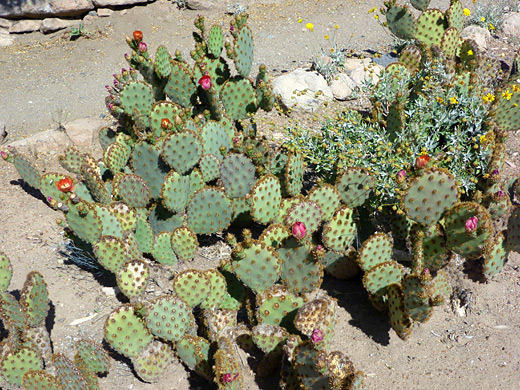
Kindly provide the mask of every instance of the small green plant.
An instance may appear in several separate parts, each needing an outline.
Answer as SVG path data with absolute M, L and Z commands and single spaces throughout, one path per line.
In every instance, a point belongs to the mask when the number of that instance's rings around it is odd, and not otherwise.
M 501 29 L 505 14 L 508 12 L 514 12 L 518 11 L 518 6 L 516 0 L 510 0 L 486 1 L 479 0 L 474 2 L 475 3 L 475 9 L 471 16 L 465 21 L 465 25 L 476 25 L 488 29 L 492 32 Z
M 87 37 L 88 35 L 89 34 L 85 31 L 84 26 L 81 22 L 78 27 L 73 27 L 69 29 L 69 39 L 72 41 L 74 41 L 82 37 Z

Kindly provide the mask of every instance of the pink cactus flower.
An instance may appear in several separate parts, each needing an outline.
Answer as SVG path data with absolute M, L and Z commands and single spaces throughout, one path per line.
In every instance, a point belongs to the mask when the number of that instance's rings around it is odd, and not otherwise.
M 320 244 L 316 246 L 316 250 L 319 251 L 323 251 L 324 249 L 323 245 Z
M 478 224 L 478 219 L 475 215 L 474 217 L 468 218 L 465 223 L 465 229 L 467 233 L 472 233 L 475 231 L 476 231 Z
M 239 375 L 238 373 L 233 376 L 232 377 L 230 373 L 226 373 L 222 375 L 221 381 L 224 383 L 230 383 L 234 381 Z
M 494 169 L 492 172 L 493 177 L 494 176 L 498 176 L 500 173 L 498 169 Z
M 307 231 L 305 224 L 302 222 L 295 222 L 292 226 L 292 233 L 295 238 L 299 240 L 299 239 L 303 239 L 306 235 Z
M 499 190 L 498 192 L 497 190 L 496 196 L 500 198 L 505 197 L 505 193 L 501 190 Z
M 323 332 L 319 329 L 314 329 L 312 335 L 311 334 L 311 339 L 313 343 L 317 343 L 323 340 L 324 339 Z
M 140 42 L 138 46 L 138 50 L 142 53 L 146 52 L 147 51 L 147 47 L 146 43 L 142 42 Z
M 210 76 L 207 74 L 205 74 L 199 79 L 198 84 L 205 90 L 209 90 L 212 86 L 212 84 Z
M 400 170 L 396 175 L 396 179 L 399 184 L 403 183 L 405 179 L 406 175 L 406 171 L 404 170 Z
M 2 151 L 0 151 L 0 158 L 4 159 L 2 160 L 7 160 L 8 156 L 8 154 L 6 152 Z

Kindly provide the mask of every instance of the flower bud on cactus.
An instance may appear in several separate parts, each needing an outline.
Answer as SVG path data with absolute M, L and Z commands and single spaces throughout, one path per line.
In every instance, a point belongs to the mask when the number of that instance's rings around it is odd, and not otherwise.
M 172 124 L 168 118 L 163 118 L 161 121 L 161 128 L 165 130 L 171 129 L 172 128 Z
M 307 231 L 305 224 L 302 222 L 295 222 L 292 226 L 292 233 L 295 238 L 299 240 L 299 239 L 303 239 L 306 235 Z
M 415 165 L 417 169 L 422 169 L 426 167 L 430 161 L 430 157 L 429 156 L 425 154 L 426 155 L 420 155 L 416 160 Z
M 224 383 L 230 383 L 234 381 L 239 375 L 238 373 L 233 376 L 229 373 L 226 373 L 222 375 L 221 381 Z
M 0 151 L 0 158 L 4 159 L 2 160 L 7 160 L 8 156 L 8 153 L 4 151 Z
M 396 175 L 396 179 L 397 183 L 401 184 L 405 181 L 406 175 L 406 171 L 404 170 L 400 170 Z
M 478 223 L 478 218 L 475 216 L 466 220 L 465 225 L 465 229 L 467 233 L 472 233 L 477 229 Z
M 211 79 L 209 75 L 205 74 L 199 79 L 198 83 L 204 90 L 208 90 L 211 88 L 212 84 Z
M 496 196 L 500 198 L 506 197 L 505 196 L 505 195 L 504 191 L 500 190 L 496 192 Z
M 140 43 L 141 42 L 143 38 L 143 33 L 139 30 L 137 30 L 133 32 L 133 39 L 138 43 Z
M 147 47 L 146 43 L 142 42 L 140 42 L 138 48 L 139 52 L 144 53 L 147 51 Z
M 319 329 L 314 329 L 312 335 L 311 334 L 311 339 L 313 343 L 317 343 L 323 340 L 324 339 L 323 332 Z

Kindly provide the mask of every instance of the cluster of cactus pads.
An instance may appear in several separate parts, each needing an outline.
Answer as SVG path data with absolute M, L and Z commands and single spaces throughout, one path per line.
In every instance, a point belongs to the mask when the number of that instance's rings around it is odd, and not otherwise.
M 388 312 L 391 326 L 402 340 L 410 336 L 414 325 L 429 320 L 433 310 L 450 296 L 449 278 L 445 269 L 455 255 L 482 262 L 484 273 L 491 278 L 503 268 L 509 250 L 520 251 L 520 212 L 513 208 L 509 193 L 519 188 L 503 181 L 500 174 L 505 157 L 504 132 L 518 124 L 520 87 L 511 83 L 512 99 L 497 102 L 488 137 L 493 141 L 489 173 L 472 199 L 463 195 L 452 173 L 435 165 L 435 159 L 417 165 L 398 177 L 402 186 L 400 211 L 394 216 L 392 233 L 375 232 L 360 215 L 378 180 L 364 168 L 348 167 L 339 174 L 334 185 L 319 181 L 311 190 L 303 190 L 305 166 L 301 155 L 282 147 L 272 152 L 265 139 L 258 138 L 248 117 L 259 108 L 270 110 L 274 102 L 265 66 L 261 66 L 255 81 L 249 79 L 253 58 L 253 39 L 245 15 L 237 15 L 231 25 L 231 43 L 225 43 L 226 35 L 218 24 L 207 30 L 202 17 L 196 18 L 195 48 L 192 52 L 193 66 L 161 45 L 152 59 L 139 31 L 127 39 L 133 54 L 125 56 L 132 67 L 115 76 L 114 87 L 108 87 L 107 107 L 117 120 L 117 125 L 101 129 L 99 139 L 104 151 L 100 161 L 72 146 L 59 160 L 68 173 L 41 173 L 29 159 L 11 149 L 3 157 L 14 164 L 25 183 L 42 191 L 51 206 L 63 211 L 66 217 L 59 223 L 94 254 L 100 265 L 116 276 L 119 289 L 129 300 L 109 315 L 104 326 L 105 339 L 111 348 L 130 360 L 138 376 L 146 382 L 156 382 L 176 357 L 190 369 L 217 384 L 219 389 L 243 389 L 245 373 L 238 351 L 240 347 L 257 358 L 253 367 L 258 377 L 267 377 L 281 368 L 281 389 L 361 389 L 364 376 L 343 352 L 331 351 L 338 303 L 321 289 L 324 272 L 345 280 L 363 271 L 363 283 L 374 306 Z M 422 47 L 404 49 L 401 62 L 386 70 L 397 77 L 421 64 L 421 55 L 440 55 L 434 46 L 463 66 L 461 77 L 474 78 L 472 60 L 460 55 L 468 44 L 458 40 L 462 9 L 456 0 L 446 13 L 426 10 L 427 2 L 413 1 L 425 15 L 416 20 L 406 8 L 389 2 L 387 13 L 389 27 L 399 37 L 421 41 Z M 40 329 L 47 313 L 23 293 L 20 304 L 13 299 L 3 299 L 2 306 L 17 305 L 15 319 L 5 320 L 13 344 L 3 356 L 31 347 L 28 329 Z M 215 269 L 175 271 L 198 254 L 200 235 L 224 232 L 232 254 Z M 147 291 L 149 282 L 158 271 L 175 273 L 167 289 L 159 297 Z M 384 120 L 395 133 L 406 120 L 397 102 Z M 33 369 L 42 369 L 39 361 L 15 380 L 34 378 Z M 222 55 L 224 47 L 238 74 L 234 75 Z M 407 263 L 393 255 L 404 248 L 410 255 Z M 33 289 L 42 276 L 34 272 L 27 282 Z M 230 227 L 256 226 L 236 234 L 229 233 Z M 86 377 L 85 371 L 75 359 L 76 369 Z
M 36 271 L 30 272 L 27 276 L 18 301 L 12 293 L 7 291 L 12 275 L 12 267 L 8 258 L 5 254 L 0 252 L 0 320 L 7 332 L 7 337 L 0 342 L 0 377 L 4 382 L 14 386 L 19 386 L 26 390 L 39 390 L 43 389 L 54 390 L 68 389 L 73 390 L 94 390 L 99 389 L 97 375 L 107 372 L 110 368 L 108 355 L 101 347 L 88 340 L 78 340 L 75 345 L 76 353 L 72 360 L 60 353 L 53 353 L 52 343 L 46 325 L 46 321 L 49 310 L 49 301 L 47 287 L 42 275 Z

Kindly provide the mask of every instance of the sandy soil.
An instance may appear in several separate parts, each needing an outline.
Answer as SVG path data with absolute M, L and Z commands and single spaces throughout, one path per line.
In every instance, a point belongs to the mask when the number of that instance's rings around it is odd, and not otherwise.
M 453 264 L 450 269 L 452 284 L 457 293 L 450 304 L 437 308 L 431 320 L 416 329 L 408 341 L 401 341 L 389 327 L 387 316 L 373 309 L 359 278 L 346 282 L 327 277 L 323 286 L 340 304 L 334 342 L 335 348 L 348 354 L 356 367 L 366 373 L 365 389 L 460 389 L 513 390 L 520 387 L 520 283 L 519 278 L 520 256 L 512 254 L 503 271 L 488 283 L 470 280 L 462 265 Z M 153 48 L 162 43 L 171 49 L 180 48 L 186 56 L 191 45 L 192 22 L 197 12 L 186 10 L 180 11 L 167 2 L 158 2 L 151 5 L 116 12 L 112 17 L 98 20 L 85 28 L 96 35 L 92 39 L 66 40 L 61 32 L 45 37 L 35 33 L 19 37 L 15 45 L 0 50 L 1 79 L 0 88 L 1 117 L 7 125 L 11 141 L 56 126 L 60 122 L 88 116 L 106 116 L 104 85 L 111 81 L 111 74 L 124 65 L 124 35 L 138 28 L 144 32 L 146 42 Z M 13 165 L 0 163 L 1 250 L 10 257 L 15 272 L 9 290 L 21 289 L 27 273 L 32 270 L 40 270 L 48 284 L 52 306 L 49 322 L 55 352 L 72 355 L 72 340 L 86 337 L 101 343 L 105 318 L 121 301 L 109 291 L 115 284 L 111 278 L 81 269 L 59 253 L 64 241 L 55 221 L 62 214 L 46 206 L 42 199 L 22 183 Z M 276 4 L 258 6 L 250 10 L 250 24 L 255 34 L 256 62 L 265 63 L 274 74 L 309 64 L 308 37 L 296 21 L 300 17 L 315 24 L 315 35 L 320 37 L 337 22 L 342 44 L 359 52 L 368 48 L 376 50 L 392 40 L 367 12 L 376 2 L 311 0 L 307 1 L 281 1 Z M 211 385 L 185 370 L 181 364 L 173 365 L 160 383 L 151 385 L 138 380 L 125 360 L 113 360 L 111 372 L 100 381 L 102 389 L 164 390 L 211 389 Z M 190 267 L 205 268 L 217 263 L 225 247 L 202 248 L 201 254 Z M 518 141 L 516 134 L 510 140 L 508 154 L 510 175 L 518 175 Z M 39 155 L 40 167 L 49 171 L 58 170 L 55 155 Z M 256 383 L 252 377 L 247 377 L 247 389 L 274 389 L 272 381 Z M 222 21 L 227 24 L 229 15 L 207 13 L 209 22 Z M 77 325 L 71 325 L 75 320 L 92 317 Z

